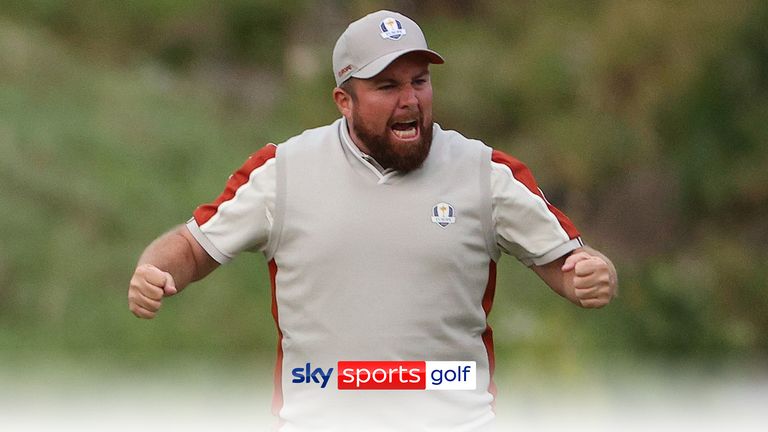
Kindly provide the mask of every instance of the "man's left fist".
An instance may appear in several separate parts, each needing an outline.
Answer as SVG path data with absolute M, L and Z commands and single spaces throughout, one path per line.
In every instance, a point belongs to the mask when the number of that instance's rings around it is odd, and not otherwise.
M 592 255 L 585 251 L 579 251 L 569 256 L 565 262 L 561 269 L 565 273 L 572 272 L 572 275 L 565 275 L 572 277 L 572 282 L 575 296 L 581 306 L 585 308 L 600 308 L 609 303 L 615 294 L 616 284 L 611 273 L 611 268 L 605 260 L 598 256 Z

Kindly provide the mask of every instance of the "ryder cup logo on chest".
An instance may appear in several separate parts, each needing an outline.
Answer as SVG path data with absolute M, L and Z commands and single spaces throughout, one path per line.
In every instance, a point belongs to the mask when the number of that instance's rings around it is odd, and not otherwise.
M 396 19 L 389 17 L 381 21 L 380 26 L 381 31 L 380 35 L 383 39 L 398 40 L 402 37 L 406 35 L 406 31 L 400 21 Z
M 449 224 L 453 224 L 456 221 L 454 208 L 449 204 L 442 202 L 435 205 L 432 210 L 432 216 L 431 218 L 432 222 L 442 227 L 442 228 L 446 228 Z

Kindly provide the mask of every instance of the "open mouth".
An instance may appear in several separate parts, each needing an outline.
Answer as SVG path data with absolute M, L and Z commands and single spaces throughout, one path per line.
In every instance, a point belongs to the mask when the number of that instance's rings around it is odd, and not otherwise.
M 414 120 L 409 122 L 396 122 L 392 124 L 391 129 L 393 133 L 396 137 L 400 139 L 407 140 L 413 139 L 417 137 L 419 133 L 418 126 L 418 121 Z

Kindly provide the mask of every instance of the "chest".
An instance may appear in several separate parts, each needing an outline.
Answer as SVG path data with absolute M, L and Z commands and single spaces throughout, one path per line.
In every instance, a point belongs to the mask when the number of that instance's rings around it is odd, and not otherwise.
M 287 247 L 291 244 L 298 246 L 307 260 L 323 260 L 331 251 L 336 255 L 374 257 L 383 260 L 417 260 L 423 263 L 460 260 L 469 251 L 482 252 L 485 248 L 486 231 L 489 211 L 478 188 L 478 182 L 448 178 L 441 169 L 413 179 L 401 179 L 390 184 L 379 184 L 357 180 L 353 177 L 318 172 L 314 173 L 304 172 L 301 177 L 287 180 L 282 246 Z

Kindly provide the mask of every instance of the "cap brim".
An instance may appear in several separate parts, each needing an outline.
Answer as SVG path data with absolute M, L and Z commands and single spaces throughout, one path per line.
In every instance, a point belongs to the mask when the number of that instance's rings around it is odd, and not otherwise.
M 423 53 L 430 63 L 435 64 L 444 64 L 444 59 L 436 52 L 431 50 L 420 48 L 409 49 L 393 52 L 385 55 L 364 66 L 349 76 L 361 79 L 368 79 L 374 77 L 382 71 L 395 60 L 403 55 L 414 52 L 418 52 Z

